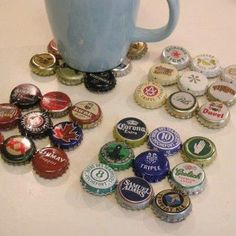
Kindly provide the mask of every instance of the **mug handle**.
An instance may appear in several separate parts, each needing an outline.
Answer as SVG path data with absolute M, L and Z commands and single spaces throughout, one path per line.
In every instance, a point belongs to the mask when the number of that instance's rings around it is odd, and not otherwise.
M 178 20 L 179 14 L 179 0 L 167 0 L 168 5 L 169 9 L 169 20 L 166 26 L 162 27 L 158 29 L 148 29 L 137 27 L 136 27 L 133 35 L 131 39 L 132 42 L 155 42 L 160 41 L 166 38 L 172 33 L 176 26 Z

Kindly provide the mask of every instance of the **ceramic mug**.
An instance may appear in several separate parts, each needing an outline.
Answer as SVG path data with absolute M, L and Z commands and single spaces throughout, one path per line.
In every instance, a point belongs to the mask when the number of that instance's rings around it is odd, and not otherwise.
M 45 0 L 46 9 L 53 34 L 59 50 L 66 63 L 73 68 L 87 72 L 96 72 L 109 70 L 117 66 L 126 55 L 131 42 L 154 42 L 162 40 L 169 36 L 174 29 L 178 20 L 179 10 L 179 0 L 167 0 L 169 8 L 169 20 L 166 26 L 159 29 L 146 29 L 134 26 L 139 6 L 140 0 Z

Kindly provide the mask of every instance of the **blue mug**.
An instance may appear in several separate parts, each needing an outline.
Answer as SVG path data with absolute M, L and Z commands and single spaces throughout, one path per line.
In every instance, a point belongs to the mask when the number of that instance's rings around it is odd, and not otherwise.
M 119 65 L 121 61 L 126 55 L 131 42 L 154 42 L 162 40 L 169 36 L 175 27 L 178 19 L 179 11 L 179 0 L 167 0 L 169 8 L 169 20 L 166 26 L 159 29 L 146 29 L 135 26 L 135 23 L 140 1 L 138 0 L 45 0 L 46 9 L 53 34 L 59 50 L 65 62 L 71 67 L 81 71 L 90 72 L 96 72 L 105 71 L 114 68 Z

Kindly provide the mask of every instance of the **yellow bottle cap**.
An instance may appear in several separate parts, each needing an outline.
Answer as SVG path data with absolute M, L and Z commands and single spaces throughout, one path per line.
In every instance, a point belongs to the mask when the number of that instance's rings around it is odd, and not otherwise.
M 166 94 L 164 89 L 160 84 L 153 82 L 146 82 L 144 83 L 139 85 L 136 89 L 134 94 L 134 98 L 137 104 L 144 108 L 153 109 L 157 108 L 161 106 L 165 103 L 166 98 Z
M 178 70 L 172 65 L 163 63 L 159 63 L 151 67 L 149 71 L 148 78 L 149 76 L 149 81 L 152 81 L 157 82 L 164 86 L 171 85 L 176 83 L 178 78 Z

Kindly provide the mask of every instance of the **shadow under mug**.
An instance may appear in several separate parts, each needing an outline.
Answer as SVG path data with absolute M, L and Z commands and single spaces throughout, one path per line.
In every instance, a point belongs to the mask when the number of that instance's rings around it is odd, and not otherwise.
M 96 72 L 105 71 L 114 68 L 119 65 L 121 61 L 126 55 L 131 42 L 156 42 L 164 39 L 170 35 L 174 29 L 178 20 L 179 10 L 179 0 L 167 0 L 169 8 L 169 20 L 166 26 L 158 29 L 147 29 L 136 27 L 135 23 L 140 1 L 138 0 L 45 0 L 45 4 L 52 31 L 59 50 L 65 62 L 71 67 L 81 71 L 90 72 Z

